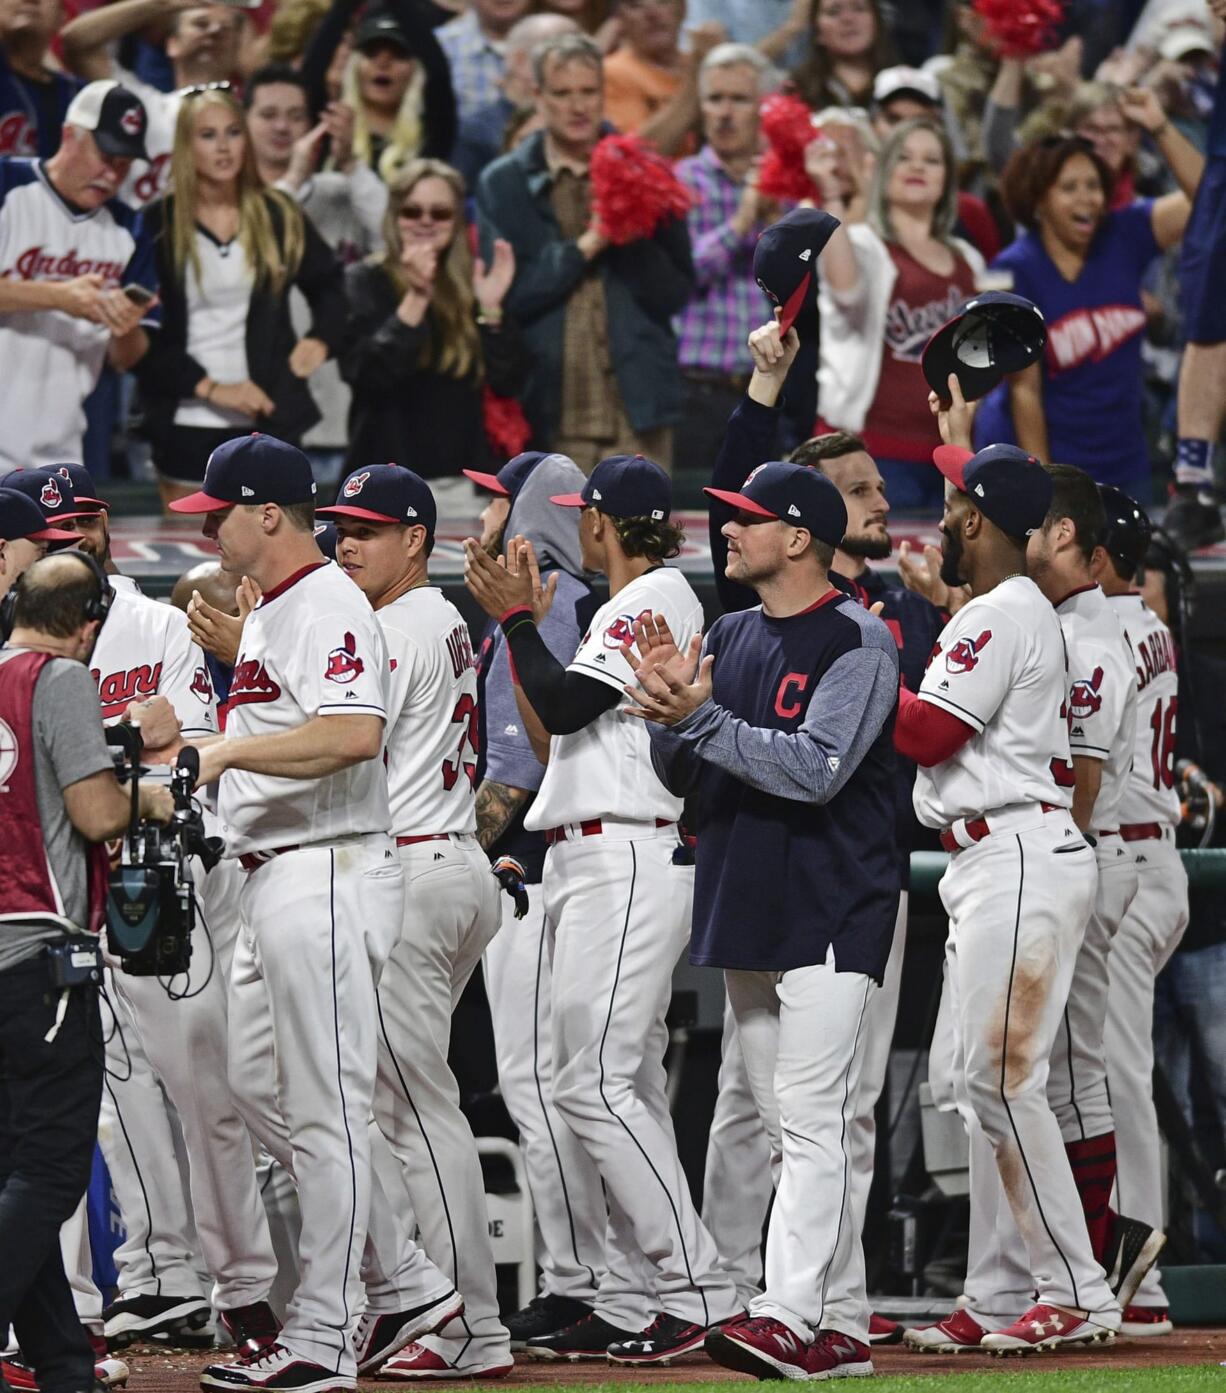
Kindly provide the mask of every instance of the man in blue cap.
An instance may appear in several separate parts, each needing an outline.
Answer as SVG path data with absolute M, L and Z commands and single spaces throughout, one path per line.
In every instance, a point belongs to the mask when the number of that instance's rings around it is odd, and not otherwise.
M 977 1348 L 1022 1354 L 1065 1345 L 1112 1341 L 1121 1310 L 1094 1255 L 1061 1131 L 1047 1096 L 1048 1062 L 1061 1024 L 1077 954 L 1094 901 L 1097 877 L 1094 854 L 1073 821 L 1064 640 L 1052 605 L 1026 573 L 1026 541 L 1043 527 L 1053 496 L 1053 480 L 1038 460 L 1012 445 L 990 445 L 976 454 L 945 444 L 933 456 L 946 481 L 942 534 L 942 578 L 949 585 L 969 584 L 971 598 L 943 629 L 918 693 L 901 692 L 895 744 L 919 766 L 913 799 L 920 822 L 937 829 L 951 860 L 939 888 L 949 916 L 945 988 L 954 1037 L 954 1091 L 969 1132 L 972 1225 L 995 1226 L 1002 1197 L 1021 1235 L 1038 1300 L 1024 1315 L 992 1311 L 978 1296 L 994 1288 L 995 1273 L 967 1272 L 967 1304 L 936 1325 L 906 1332 L 907 1345 L 932 1352 Z
M 886 624 L 830 582 L 829 569 L 847 526 L 847 510 L 836 485 L 811 468 L 776 460 L 755 468 L 739 490 L 705 490 L 735 512 L 725 526 L 728 577 L 756 590 L 761 605 L 717 619 L 700 648 L 698 636 L 682 647 L 658 620 L 636 624 L 637 665 L 631 711 L 649 722 L 655 764 L 674 793 L 690 795 L 698 833 L 692 963 L 723 969 L 750 1088 L 771 1142 L 776 1196 L 767 1237 L 765 1290 L 749 1304 L 749 1318 L 708 1335 L 706 1351 L 723 1365 L 764 1378 L 842 1377 L 872 1373 L 863 1251 L 851 1200 L 854 1159 L 848 1130 L 864 1056 L 864 1017 L 890 956 L 899 891 L 892 726 L 898 691 L 898 647 Z
M 74 533 L 48 525 L 37 505 L 22 493 L 6 488 L 0 488 L 0 595 L 5 594 L 30 565 L 46 553 L 52 546 L 63 547 L 74 544 L 77 539 Z
M 603 1178 L 610 1209 L 609 1251 L 637 1259 L 628 1270 L 647 1274 L 653 1293 L 628 1292 L 624 1274 L 602 1276 L 592 1312 L 568 1327 L 528 1340 L 525 1353 L 538 1357 L 640 1363 L 666 1362 L 701 1347 L 709 1328 L 733 1316 L 738 1306 L 731 1281 L 719 1270 L 715 1246 L 697 1215 L 679 1159 L 664 1093 L 662 1063 L 672 971 L 689 935 L 692 876 L 678 830 L 683 801 L 664 785 L 652 768 L 647 732 L 618 708 L 633 670 L 622 651 L 637 620 L 660 614 L 683 644 L 701 628 L 702 606 L 680 570 L 663 564 L 680 551 L 681 530 L 669 522 L 672 486 L 662 468 L 642 456 L 618 455 L 601 460 L 580 492 L 554 495 L 553 503 L 580 508 L 579 534 L 582 566 L 608 577 L 611 598 L 596 614 L 568 667 L 550 653 L 538 628 L 557 586 L 533 584 L 534 551 L 524 542 L 503 567 L 469 538 L 465 579 L 481 606 L 502 624 L 522 696 L 521 712 L 547 768 L 524 826 L 545 835 L 544 908 L 555 934 L 552 988 L 553 1102 Z

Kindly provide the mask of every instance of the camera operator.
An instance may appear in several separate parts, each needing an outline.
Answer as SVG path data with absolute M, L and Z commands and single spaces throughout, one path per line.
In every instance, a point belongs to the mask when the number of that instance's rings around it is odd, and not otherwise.
M 96 1135 L 103 1071 L 103 1052 L 96 984 L 101 975 L 96 938 L 105 910 L 107 855 L 103 843 L 129 826 L 130 802 L 115 776 L 99 713 L 97 691 L 86 667 L 109 606 L 109 590 L 95 562 L 70 552 L 37 560 L 14 587 L 6 607 L 13 627 L 0 659 L 0 1253 L 0 1332 L 13 1329 L 44 1393 L 77 1393 L 94 1385 L 94 1356 L 77 1317 L 59 1251 L 59 1226 L 72 1214 L 87 1186 Z M 168 823 L 173 807 L 169 790 L 149 783 L 140 789 L 140 812 L 145 818 Z

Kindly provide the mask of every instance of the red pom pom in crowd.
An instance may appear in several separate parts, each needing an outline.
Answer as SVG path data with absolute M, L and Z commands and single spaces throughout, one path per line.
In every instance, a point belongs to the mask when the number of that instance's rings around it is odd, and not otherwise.
M 1063 15 L 1062 0 L 973 0 L 973 9 L 981 16 L 997 49 L 1003 57 L 1024 58 L 1046 51 L 1054 46 Z
M 763 101 L 760 108 L 761 128 L 768 143 L 768 149 L 762 160 L 758 181 L 760 193 L 773 198 L 790 201 L 818 198 L 818 192 L 805 171 L 804 164 L 804 149 L 819 133 L 813 124 L 810 109 L 798 96 L 786 94 L 773 94 Z
M 614 245 L 623 245 L 649 237 L 667 220 L 685 216 L 691 204 L 691 195 L 675 176 L 671 163 L 634 135 L 607 135 L 596 144 L 590 162 L 590 173 L 593 207 L 602 234 Z

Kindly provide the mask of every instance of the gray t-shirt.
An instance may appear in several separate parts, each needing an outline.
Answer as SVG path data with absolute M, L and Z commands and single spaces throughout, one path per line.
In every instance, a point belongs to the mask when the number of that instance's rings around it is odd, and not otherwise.
M 32 716 L 35 742 L 34 765 L 37 804 L 49 865 L 64 907 L 64 916 L 81 930 L 87 927 L 88 909 L 87 843 L 69 822 L 61 790 L 113 765 L 104 737 L 97 690 L 86 666 L 70 659 L 53 658 L 40 672 L 34 692 Z M 0 972 L 36 955 L 44 942 L 63 937 L 66 928 L 51 921 L 30 919 L 0 922 Z M 0 653 L 0 664 L 27 649 L 9 648 Z

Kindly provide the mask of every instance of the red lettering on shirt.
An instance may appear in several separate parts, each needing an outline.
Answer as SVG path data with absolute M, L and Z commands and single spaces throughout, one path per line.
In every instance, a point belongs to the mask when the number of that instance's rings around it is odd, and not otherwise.
M 35 156 L 37 152 L 37 128 L 24 112 L 10 112 L 0 118 L 0 156 Z
M 1135 647 L 1139 661 L 1137 665 L 1138 691 L 1142 690 L 1155 678 L 1163 673 L 1177 671 L 1177 654 L 1172 637 L 1166 631 L 1159 631 L 1141 639 Z
M 235 667 L 227 705 L 228 709 L 238 705 L 256 703 L 265 703 L 278 700 L 282 693 L 280 686 L 269 676 L 263 663 L 257 660 L 246 660 L 241 658 Z
M 780 682 L 775 701 L 775 713 L 784 719 L 798 716 L 802 710 L 802 703 L 798 700 L 789 701 L 785 706 L 785 700 L 790 688 L 795 688 L 798 694 L 803 694 L 807 687 L 809 679 L 809 674 L 789 673 Z
M 1142 332 L 1146 323 L 1145 313 L 1138 307 L 1129 305 L 1109 305 L 1074 310 L 1048 326 L 1047 362 L 1053 373 L 1068 371 L 1085 363 L 1102 361 L 1126 342 Z
M 151 667 L 147 663 L 128 670 L 122 670 L 102 676 L 99 669 L 91 669 L 91 674 L 98 686 L 103 719 L 109 719 L 121 716 L 133 700 L 148 700 L 158 692 L 163 665 L 159 663 Z
M 474 667 L 474 659 L 471 646 L 471 639 L 467 625 L 459 625 L 446 637 L 446 647 L 451 660 L 454 677 L 459 678 L 462 673 Z
M 75 248 L 57 256 L 40 245 L 25 250 L 16 257 L 13 270 L 4 272 L 6 279 L 15 276 L 23 280 L 67 280 L 90 274 L 101 276 L 105 283 L 115 285 L 121 283 L 126 267 L 125 263 L 79 256 Z

